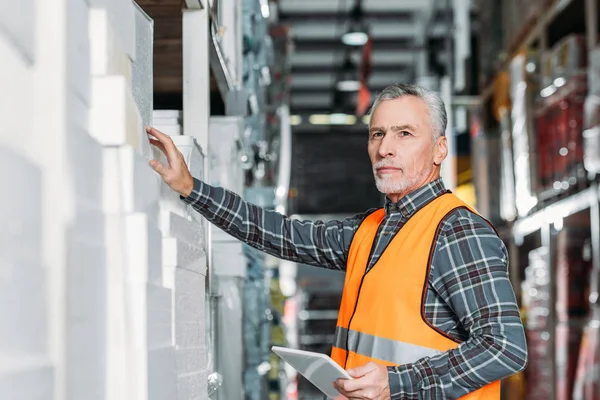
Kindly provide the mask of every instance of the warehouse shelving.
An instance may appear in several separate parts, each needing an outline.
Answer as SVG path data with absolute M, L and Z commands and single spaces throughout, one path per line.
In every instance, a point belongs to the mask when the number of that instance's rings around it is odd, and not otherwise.
M 557 300 L 557 287 L 560 283 L 558 273 L 559 267 L 566 262 L 558 259 L 559 237 L 563 229 L 572 228 L 589 229 L 591 253 L 591 280 L 583 285 L 589 284 L 590 321 L 597 319 L 600 306 L 598 302 L 598 277 L 600 277 L 600 187 L 597 180 L 586 181 L 584 185 L 570 186 L 569 190 L 559 189 L 551 189 L 536 192 L 537 204 L 531 211 L 505 223 L 498 231 L 508 246 L 510 261 L 510 278 L 518 298 L 521 299 L 521 290 L 530 251 L 539 248 L 543 248 L 549 277 L 548 290 L 549 313 L 546 318 L 546 328 L 539 328 L 548 331 L 546 346 L 551 376 L 546 383 L 549 392 L 548 399 L 557 399 L 561 394 L 560 381 L 563 377 L 557 369 L 559 354 L 567 354 L 565 339 L 558 336 L 557 327 L 564 327 L 563 322 L 560 322 L 556 308 Z M 533 50 L 540 54 L 545 54 L 561 36 L 573 33 L 585 34 L 587 42 L 587 52 L 596 47 L 598 40 L 598 5 L 596 0 L 557 0 L 552 2 L 523 24 L 514 40 L 503 49 L 506 59 L 502 61 L 497 75 L 480 91 L 480 102 L 481 110 L 490 110 L 495 102 L 494 96 L 498 94 L 497 85 L 505 78 L 504 74 L 509 71 L 514 57 L 526 50 Z M 502 132 L 502 125 L 497 126 L 484 116 L 484 131 Z M 585 29 L 583 23 L 576 26 L 572 24 L 573 14 L 585 19 Z M 593 374 L 596 381 L 600 380 L 600 371 L 594 370 Z M 532 342 L 530 354 L 535 353 L 537 344 Z M 562 369 L 566 367 L 567 360 L 561 360 Z

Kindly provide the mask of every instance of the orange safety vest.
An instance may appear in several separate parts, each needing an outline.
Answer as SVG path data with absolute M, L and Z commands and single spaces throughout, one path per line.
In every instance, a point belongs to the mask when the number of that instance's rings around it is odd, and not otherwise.
M 458 208 L 472 209 L 452 194 L 448 193 L 440 196 L 417 212 L 396 235 L 373 267 L 365 273 L 378 228 L 384 217 L 384 210 L 380 209 L 369 215 L 361 224 L 352 241 L 348 258 L 345 282 L 332 351 L 332 359 L 345 369 L 351 369 L 372 362 L 388 366 L 394 366 L 411 363 L 425 357 L 431 357 L 458 347 L 460 342 L 432 325 L 424 316 L 424 305 L 433 251 L 442 221 L 449 213 Z M 462 398 L 472 400 L 500 400 L 500 381 L 495 381 Z

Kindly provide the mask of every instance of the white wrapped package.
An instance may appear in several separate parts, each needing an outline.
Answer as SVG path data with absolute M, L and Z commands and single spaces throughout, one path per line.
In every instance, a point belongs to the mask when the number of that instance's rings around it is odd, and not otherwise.
M 175 349 L 171 346 L 149 351 L 148 356 L 148 395 L 147 400 L 173 400 L 177 399 L 177 379 L 175 371 L 176 366 L 175 359 Z
M 29 61 L 33 62 L 35 54 L 35 28 L 36 12 L 34 0 L 21 0 L 17 1 L 4 1 L 0 2 L 0 32 L 7 37 L 9 42 Z
M 0 243 L 0 254 L 3 259 L 18 259 L 31 265 L 41 265 L 41 235 L 42 227 L 41 202 L 42 198 L 41 191 L 41 175 L 38 167 L 15 151 L 0 144 L 0 180 L 6 188 L 10 188 L 13 194 L 0 196 Z
M 87 0 L 70 0 L 66 2 L 67 4 L 67 14 L 68 21 L 67 38 L 67 67 L 66 72 L 67 83 L 70 91 L 77 94 L 87 105 L 90 101 L 90 74 L 91 70 L 90 61 L 90 47 L 88 18 L 89 12 Z
M 17 357 L 22 357 L 45 354 L 47 350 L 47 336 L 48 332 L 47 325 L 49 316 L 47 306 L 47 287 L 46 270 L 38 265 L 32 265 L 17 258 L 3 253 L 2 260 L 2 274 L 0 274 L 0 317 L 2 321 L 0 325 L 0 355 L 13 355 Z M 31 252 L 39 252 L 39 249 L 32 249 Z
M 192 245 L 180 239 L 174 238 L 163 238 L 163 267 L 176 267 L 189 270 L 202 275 L 206 276 L 207 261 L 205 252 L 201 247 Z
M 116 40 L 118 41 L 119 45 L 132 60 L 135 60 L 136 52 L 136 47 L 134 6 L 134 2 L 129 0 L 89 0 L 90 7 L 96 9 L 103 9 L 107 11 L 110 23 L 114 31 Z
M 182 127 L 182 112 L 177 110 L 155 110 L 153 113 L 153 126 L 160 131 L 170 136 L 179 136 L 183 134 Z
M 101 208 L 102 206 L 102 187 L 103 165 L 103 149 L 101 145 L 84 130 L 73 126 L 66 133 L 67 144 L 68 170 L 72 177 L 76 194 L 86 199 L 89 203 Z
M 127 393 L 127 333 L 128 325 L 126 309 L 126 287 L 125 278 L 126 270 L 127 248 L 125 229 L 125 219 L 123 215 L 107 215 L 105 223 L 105 240 L 107 251 L 107 357 L 106 365 L 107 383 L 107 398 L 117 400 L 128 400 Z
M 105 171 L 103 192 L 104 198 L 104 211 L 109 214 L 120 213 L 147 213 L 153 221 L 158 218 L 158 198 L 160 177 L 153 171 L 144 158 L 137 153 L 130 145 L 103 149 Z
M 45 400 L 54 398 L 53 391 L 53 381 L 54 375 L 52 366 L 49 360 L 44 357 L 26 357 L 22 356 L 15 358 L 3 356 L 0 362 L 0 391 L 3 399 Z
M 26 61 L 13 45 L 11 39 L 2 34 L 0 28 L 0 49 L 2 74 L 0 74 L 0 85 L 3 94 L 0 98 L 0 118 L 2 122 L 0 126 L 0 143 L 8 143 L 11 147 L 26 150 L 28 155 L 34 148 L 32 108 L 34 79 L 33 74 L 34 69 L 30 67 Z M 22 4 L 18 2 L 3 1 L 0 7 L 0 20 L 9 16 L 1 11 L 3 7 L 13 8 L 14 4 Z M 20 132 L 16 136 L 15 132 Z M 27 3 L 31 0 L 23 2 Z M 15 8 L 20 8 L 16 5 Z
M 67 348 L 66 356 L 69 367 L 69 380 L 68 391 L 74 398 L 103 399 L 105 389 L 106 321 L 105 315 L 106 309 L 106 267 L 105 250 L 103 245 L 86 242 L 73 237 L 68 237 L 67 283 L 67 292 L 68 299 L 67 328 L 66 340 Z
M 141 150 L 140 138 L 144 135 L 140 130 L 142 129 L 141 116 L 132 95 L 130 83 L 125 76 L 118 75 L 111 75 L 107 76 L 97 76 L 92 79 L 92 98 L 90 112 L 90 134 L 104 146 L 116 146 L 129 145 L 136 149 Z
M 161 222 L 160 226 L 164 237 L 169 237 L 178 239 L 200 248 L 205 249 L 205 237 L 203 224 L 170 212 L 163 212 L 161 215 Z
M 131 60 L 123 50 L 118 40 L 108 17 L 108 11 L 104 8 L 89 8 L 89 33 L 91 68 L 91 73 L 93 76 L 114 75 L 122 75 L 127 81 L 131 81 L 132 77 L 132 64 Z
M 133 283 L 149 283 L 160 286 L 162 283 L 162 245 L 161 247 L 162 236 L 160 231 L 148 217 L 145 213 L 137 213 L 126 216 L 125 226 L 127 239 L 127 269 L 126 281 Z
M 207 388 L 208 372 L 204 370 L 198 372 L 180 375 L 177 380 L 178 399 L 204 399 L 208 398 Z

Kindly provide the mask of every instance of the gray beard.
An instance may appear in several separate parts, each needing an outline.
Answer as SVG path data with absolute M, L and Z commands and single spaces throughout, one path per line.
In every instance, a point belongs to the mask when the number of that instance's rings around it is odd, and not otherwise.
M 414 189 L 417 184 L 425 179 L 431 172 L 432 168 L 428 169 L 430 170 L 425 170 L 421 173 L 416 175 L 411 178 L 394 179 L 393 177 L 385 177 L 381 178 L 377 176 L 377 173 L 374 169 L 374 176 L 377 189 L 382 193 L 387 195 L 392 194 L 404 194 L 407 190 Z

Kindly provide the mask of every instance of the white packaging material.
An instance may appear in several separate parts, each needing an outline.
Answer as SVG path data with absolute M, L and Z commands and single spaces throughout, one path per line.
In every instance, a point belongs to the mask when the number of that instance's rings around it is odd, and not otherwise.
M 75 217 L 70 230 L 78 239 L 90 243 L 95 243 L 99 244 L 104 243 L 105 237 L 105 213 L 95 205 L 82 198 L 78 198 L 76 201 L 76 208 Z
M 154 110 L 152 118 L 153 118 L 153 126 L 160 131 L 170 136 L 177 136 L 182 135 L 183 131 L 182 130 L 183 119 L 182 118 L 182 112 L 178 110 Z
M 175 357 L 175 352 L 174 347 L 171 346 L 149 351 L 148 356 L 148 400 L 173 400 L 177 399 L 177 379 L 175 371 L 176 366 Z
M 206 282 L 204 276 L 182 269 L 177 268 L 175 271 L 175 279 L 174 300 L 175 314 L 176 342 L 177 344 L 177 326 L 181 323 L 198 323 L 203 324 L 205 321 L 205 303 L 206 305 L 205 292 Z
M 88 36 L 89 29 L 88 18 L 88 5 L 86 0 L 67 0 L 67 21 L 68 19 L 66 42 L 67 40 L 67 64 L 66 73 L 67 83 L 70 90 L 75 93 L 87 104 L 89 104 L 90 98 L 90 74 L 91 70 L 90 61 L 90 42 Z
M 0 143 L 8 143 L 12 147 L 29 151 L 22 154 L 29 154 L 35 143 L 33 137 L 32 103 L 33 99 L 33 70 L 22 56 L 12 45 L 9 38 L 3 35 L 0 29 L 0 48 L 2 73 L 0 75 L 0 87 L 3 93 L 0 97 L 0 118 L 2 122 L 0 126 Z M 13 2 L 4 2 L 2 3 L 11 6 Z M 2 14 L 1 19 L 6 16 Z M 15 136 L 15 132 L 20 133 Z
M 142 127 L 140 114 L 132 95 L 130 83 L 123 75 L 110 75 L 108 76 L 97 76 L 92 79 L 92 98 L 90 110 L 90 132 L 103 146 L 114 146 L 129 145 L 137 149 L 141 148 L 140 139 L 143 133 L 139 131 Z
M 5 188 L 10 188 L 6 195 L 0 197 L 0 253 L 0 258 L 10 259 L 10 256 L 16 257 L 33 265 L 41 265 L 41 233 L 42 229 L 41 206 L 42 199 L 41 190 L 41 176 L 39 168 L 16 152 L 0 144 L 0 180 Z
M 183 349 L 198 349 L 206 346 L 206 324 L 204 320 L 197 319 L 197 321 L 193 322 L 182 321 L 176 323 L 175 331 L 175 341 L 178 350 Z M 206 314 L 197 310 L 202 306 L 198 304 L 193 304 L 194 309 L 190 312 L 189 310 L 186 314 L 194 317 L 198 315 L 202 316 Z M 183 357 L 188 353 L 182 353 Z M 182 362 L 188 363 L 184 359 Z
M 206 371 L 201 371 L 199 372 L 191 373 L 178 376 L 177 381 L 178 395 L 178 399 L 204 399 L 208 398 L 207 388 L 208 372 Z
M 189 244 L 180 239 L 172 238 L 163 238 L 163 267 L 176 267 L 186 269 L 202 275 L 206 275 L 207 261 L 205 251 L 200 247 Z
M 238 242 L 217 242 L 213 243 L 212 262 L 213 260 L 212 270 L 215 274 L 220 276 L 241 277 L 246 277 L 247 262 L 243 252 L 243 246 L 241 242 L 237 241 Z
M 107 251 L 107 343 L 107 359 L 106 363 L 107 385 L 107 398 L 113 400 L 127 400 L 127 330 L 126 295 L 125 272 L 127 244 L 125 240 L 125 218 L 121 215 L 108 215 L 105 221 L 105 240 Z
M 148 300 L 148 345 L 149 349 L 154 349 L 160 347 L 169 346 L 173 344 L 173 331 L 172 327 L 173 317 L 173 298 L 171 289 L 152 285 L 148 285 L 147 302 Z
M 0 391 L 3 399 L 26 400 L 44 400 L 53 399 L 53 381 L 54 375 L 52 366 L 49 360 L 44 357 L 23 357 L 13 358 L 3 356 L 0 362 Z
M 159 183 L 160 177 L 153 171 L 144 158 L 139 155 L 131 146 L 120 146 L 122 147 L 107 148 L 103 149 L 104 161 L 104 210 L 108 213 L 135 213 L 140 212 L 149 214 L 152 220 L 158 220 L 158 205 Z
M 23 357 L 33 355 L 44 355 L 47 350 L 48 319 L 46 270 L 38 265 L 33 265 L 11 257 L 3 252 L 1 266 L 0 281 L 0 335 L 0 366 L 2 363 L 2 358 L 9 355 L 16 357 Z
M 131 283 L 126 285 L 127 309 L 132 322 L 135 327 L 132 331 L 136 339 L 145 347 L 149 350 L 165 347 L 173 344 L 172 327 L 172 292 L 170 289 L 155 285 L 149 284 L 135 284 Z
M 126 281 L 133 283 L 149 283 L 157 285 L 162 285 L 162 236 L 160 231 L 156 226 L 154 222 L 150 220 L 146 214 L 140 213 L 136 213 L 127 216 L 125 224 L 127 239 L 127 270 Z
M 131 60 L 123 50 L 117 39 L 113 28 L 108 18 L 108 13 L 106 9 L 102 8 L 90 8 L 89 13 L 89 33 L 91 64 L 91 73 L 93 76 L 112 75 L 122 75 L 129 83 L 132 79 L 132 64 Z
M 106 382 L 105 360 L 106 350 L 106 263 L 104 246 L 85 242 L 69 236 L 68 241 L 67 280 L 67 301 L 66 354 L 69 378 L 67 390 L 71 398 L 104 399 Z
M 109 19 L 112 26 L 119 45 L 132 60 L 135 60 L 135 55 L 136 47 L 134 6 L 132 0 L 89 0 L 90 7 L 96 9 L 103 9 L 107 11 Z
M 102 146 L 86 132 L 73 126 L 66 131 L 67 148 L 68 171 L 72 177 L 76 194 L 101 208 L 102 204 L 102 186 L 103 164 L 102 156 L 103 152 Z
M 188 243 L 203 249 L 205 248 L 205 237 L 203 224 L 170 212 L 161 212 L 161 222 L 160 227 L 164 237 L 170 237 L 181 240 Z
M 207 349 L 203 344 L 201 347 L 193 348 L 179 348 L 176 350 L 177 358 L 177 374 L 180 375 L 199 372 L 205 370 L 208 362 Z
M 0 33 L 6 36 L 8 40 L 22 55 L 26 59 L 32 64 L 35 56 L 35 22 L 36 12 L 34 0 L 21 0 L 19 1 L 4 1 L 0 2 Z M 3 54 L 2 59 L 4 59 L 4 55 L 1 51 L 0 54 Z
M 211 117 L 209 124 L 209 166 L 210 164 L 209 178 L 212 185 L 219 186 L 241 195 L 243 191 L 244 177 L 238 147 L 238 141 L 243 137 L 244 127 L 244 119 L 241 117 Z
M 152 126 L 153 100 L 153 51 L 154 25 L 152 19 L 134 2 L 136 41 L 136 58 L 133 64 L 132 79 L 133 95 L 140 111 L 141 117 L 144 126 Z
M 188 168 L 193 176 L 201 179 L 204 175 L 204 155 L 201 148 L 193 137 L 187 136 L 174 136 L 172 138 L 175 145 L 182 154 Z M 167 213 L 172 212 L 178 215 L 185 217 L 191 216 L 194 220 L 199 221 L 201 216 L 190 206 L 183 203 L 178 193 L 174 191 L 165 183 L 161 182 L 160 190 L 161 204 L 161 212 Z M 157 149 L 154 149 L 155 158 L 166 165 L 167 160 L 163 153 Z

